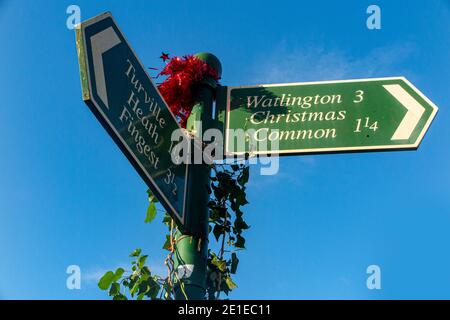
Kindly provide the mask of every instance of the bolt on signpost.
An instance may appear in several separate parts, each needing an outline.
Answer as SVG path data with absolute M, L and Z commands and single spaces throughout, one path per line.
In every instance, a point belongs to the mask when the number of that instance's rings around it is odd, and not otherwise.
M 208 243 L 209 211 L 208 207 L 209 195 L 206 191 L 210 181 L 210 169 L 208 165 L 204 164 L 189 164 L 188 194 L 186 206 L 187 210 L 187 221 L 189 233 L 185 233 L 178 231 L 175 237 L 176 248 L 174 262 L 174 268 L 179 277 L 188 276 L 175 283 L 175 299 L 185 299 L 184 292 L 188 299 L 204 299 L 205 295 L 206 281 L 206 272 L 208 252 Z M 192 109 L 191 115 L 188 119 L 186 128 L 192 132 L 198 137 L 202 137 L 204 132 L 210 128 L 212 124 L 213 104 L 217 85 L 217 81 L 212 78 L 207 78 L 195 88 L 195 103 Z M 217 73 L 220 77 L 222 68 L 220 61 L 213 55 L 209 53 L 202 53 L 194 55 L 209 64 Z

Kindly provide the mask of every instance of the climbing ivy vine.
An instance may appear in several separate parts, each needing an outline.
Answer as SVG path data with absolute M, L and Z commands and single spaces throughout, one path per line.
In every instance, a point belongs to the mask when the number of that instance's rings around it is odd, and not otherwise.
M 248 155 L 242 161 L 231 164 L 224 163 L 211 165 L 211 175 L 210 184 L 207 188 L 210 198 L 208 205 L 209 211 L 209 227 L 210 239 L 213 238 L 217 241 L 211 245 L 208 252 L 206 298 L 211 300 L 220 299 L 223 292 L 226 296 L 237 287 L 233 277 L 237 270 L 239 262 L 238 252 L 246 247 L 244 233 L 249 227 L 245 221 L 242 207 L 248 203 L 246 197 L 246 185 L 249 179 Z M 149 204 L 144 222 L 147 223 L 153 221 L 160 211 L 164 212 L 162 221 L 168 228 L 168 234 L 165 235 L 163 247 L 168 253 L 165 262 L 168 271 L 165 276 L 153 274 L 151 269 L 146 263 L 148 256 L 143 254 L 141 249 L 136 249 L 130 254 L 131 264 L 130 271 L 120 267 L 114 271 L 108 271 L 102 276 L 98 283 L 99 288 L 106 291 L 115 300 L 138 299 L 161 299 L 170 300 L 174 299 L 174 281 L 180 283 L 181 290 L 185 296 L 182 279 L 180 280 L 174 268 L 172 256 L 176 249 L 175 234 L 177 228 L 175 222 L 162 208 L 152 193 L 148 190 Z

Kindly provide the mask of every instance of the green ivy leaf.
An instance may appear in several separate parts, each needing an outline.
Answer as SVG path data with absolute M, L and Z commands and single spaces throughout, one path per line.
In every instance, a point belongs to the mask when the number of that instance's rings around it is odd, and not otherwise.
M 152 275 L 151 274 L 150 269 L 146 266 L 144 266 L 141 270 L 142 274 L 146 276 Z
M 142 250 L 139 248 L 135 249 L 130 255 L 130 257 L 138 257 L 140 254 Z
M 113 281 L 117 281 L 120 280 L 120 279 L 122 276 L 125 270 L 122 268 L 117 268 L 115 272 Z
M 241 174 L 239 175 L 238 179 L 238 183 L 242 186 L 243 186 L 248 182 L 249 176 L 249 168 L 247 165 L 243 170 Z
M 140 283 L 139 287 L 138 296 L 138 300 L 141 300 L 144 296 L 150 289 L 150 285 L 149 285 L 148 281 L 144 281 Z M 139 299 L 139 296 L 141 296 L 143 297 Z
M 223 226 L 216 224 L 213 229 L 213 233 L 217 241 L 219 241 L 219 239 L 224 232 L 224 230 Z
M 170 216 L 167 212 L 165 212 L 164 217 L 162 222 L 169 227 L 170 227 L 171 222 L 172 218 Z
M 127 300 L 127 297 L 125 295 L 118 293 L 120 294 L 115 295 L 113 298 L 113 300 Z
M 149 255 L 144 255 L 139 257 L 137 262 L 138 266 L 139 269 L 140 267 L 140 269 L 144 267 L 146 260 L 148 256 Z
M 139 287 L 140 283 L 139 279 L 138 281 L 136 281 L 130 290 L 130 293 L 133 298 L 136 293 Z
M 166 235 L 166 240 L 162 248 L 163 249 L 170 251 L 171 251 L 171 247 L 170 236 L 168 235 Z
M 242 217 L 239 217 L 235 219 L 234 226 L 240 232 L 241 230 L 245 230 L 249 228 L 249 227 L 245 221 L 244 221 Z
M 239 165 L 235 164 L 232 164 L 231 167 L 233 171 L 238 171 L 239 169 Z
M 112 271 L 108 271 L 102 276 L 98 283 L 98 287 L 102 290 L 107 290 L 110 286 L 111 284 L 114 280 L 115 275 Z
M 220 199 L 224 198 L 226 194 L 226 190 L 224 188 L 220 187 L 213 187 L 214 196 L 218 199 Z
M 111 285 L 109 292 L 110 297 L 111 296 L 115 296 L 120 293 L 120 287 L 119 283 L 115 282 Z
M 145 293 L 140 293 L 139 295 L 138 293 L 137 300 L 142 300 L 145 295 Z
M 241 235 L 237 234 L 239 235 L 236 235 L 236 238 L 235 247 L 240 248 L 245 248 L 245 237 L 244 239 Z
M 226 285 L 228 286 L 229 290 L 232 290 L 238 287 L 237 286 L 232 280 L 231 277 L 226 277 L 225 280 Z
M 239 259 L 237 257 L 236 253 L 233 252 L 231 256 L 231 265 L 230 272 L 233 274 L 235 274 L 237 270 L 238 262 L 239 264 Z
M 239 190 L 239 192 L 237 194 L 236 199 L 237 205 L 242 206 L 246 204 L 248 204 L 248 202 L 246 198 L 246 194 L 243 187 L 243 189 Z
M 150 202 L 154 202 L 155 203 L 159 202 L 159 200 L 157 198 L 149 188 L 147 191 L 148 197 Z
M 146 294 L 149 298 L 154 299 L 156 299 L 159 291 L 160 291 L 161 287 L 160 284 L 155 281 L 155 279 L 150 278 L 148 282 L 149 288 L 148 292 Z
M 149 205 L 147 210 L 146 217 L 144 221 L 146 223 L 148 223 L 152 221 L 156 216 L 157 211 L 156 208 L 155 204 L 152 200 Z
M 214 266 L 215 266 L 222 272 L 224 272 L 226 270 L 227 264 L 226 266 L 226 261 L 222 260 L 221 260 L 216 256 L 214 256 L 211 262 Z

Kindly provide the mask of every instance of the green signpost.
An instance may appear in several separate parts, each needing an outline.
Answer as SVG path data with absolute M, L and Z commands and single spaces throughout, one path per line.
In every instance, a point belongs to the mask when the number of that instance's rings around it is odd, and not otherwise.
M 207 78 L 194 89 L 195 103 L 186 127 L 199 138 L 210 128 L 223 126 L 225 156 L 240 156 L 246 154 L 289 154 L 402 149 L 416 149 L 437 112 L 437 107 L 406 79 L 399 77 L 395 78 L 369 79 L 231 87 L 220 87 L 214 79 Z M 172 161 L 171 152 L 173 146 L 172 133 L 181 128 L 109 12 L 80 23 L 76 31 L 83 99 L 168 212 L 176 220 L 179 230 L 175 237 L 174 269 L 184 281 L 175 281 L 175 299 L 204 299 L 205 295 L 207 260 L 208 253 L 209 197 L 207 190 L 210 180 L 210 167 L 205 164 L 177 164 Z M 222 67 L 219 60 L 212 54 L 203 53 L 196 56 L 210 65 L 220 77 Z M 217 102 L 216 111 L 217 121 L 213 120 L 213 102 L 215 98 Z
M 225 87 L 225 91 L 219 104 L 220 116 L 224 120 L 225 141 L 224 146 L 226 155 L 241 155 L 247 152 L 251 154 L 289 154 L 402 149 L 413 149 L 417 148 L 437 111 L 437 107 L 406 79 L 402 77 L 394 78 L 369 79 L 281 84 L 234 87 Z M 246 133 L 242 140 L 242 130 Z
M 80 24 L 76 31 L 76 37 L 79 60 L 83 99 L 168 212 L 177 223 L 178 231 L 176 235 L 176 251 L 174 255 L 174 268 L 183 280 L 184 291 L 189 299 L 204 299 L 205 294 L 208 245 L 208 223 L 209 215 L 208 206 L 209 196 L 205 189 L 209 182 L 210 168 L 204 164 L 175 164 L 170 156 L 174 145 L 171 140 L 172 133 L 180 128 L 176 120 L 143 66 L 123 35 L 110 13 L 105 13 Z M 212 113 L 216 84 L 214 79 L 207 78 L 198 87 L 194 95 L 195 104 L 188 122 L 188 127 L 201 136 L 200 129 L 195 127 L 201 122 L 204 130 L 208 129 L 212 119 Z M 219 60 L 211 54 L 202 53 L 195 56 L 205 61 L 221 75 L 221 66 Z M 177 280 L 174 287 L 176 299 L 186 299 Z
M 188 164 L 176 164 L 172 161 L 170 151 L 172 147 L 171 136 L 173 131 L 180 128 L 176 120 L 143 66 L 127 41 L 110 13 L 105 13 L 82 23 L 76 30 L 76 35 L 81 77 L 83 99 L 159 200 L 181 227 L 185 226 Z

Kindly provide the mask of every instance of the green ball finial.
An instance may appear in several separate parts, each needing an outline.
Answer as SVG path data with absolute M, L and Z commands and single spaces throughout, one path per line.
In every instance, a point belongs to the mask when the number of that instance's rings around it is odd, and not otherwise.
M 214 55 L 210 53 L 204 52 L 200 53 L 198 53 L 194 55 L 194 56 L 203 61 L 204 61 L 217 72 L 218 76 L 221 77 L 222 73 L 222 67 L 220 62 L 218 58 Z

